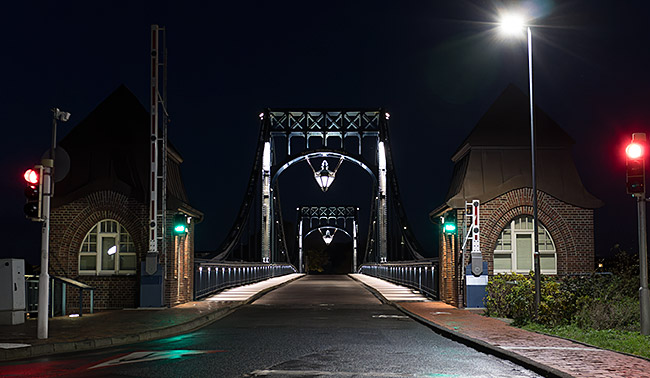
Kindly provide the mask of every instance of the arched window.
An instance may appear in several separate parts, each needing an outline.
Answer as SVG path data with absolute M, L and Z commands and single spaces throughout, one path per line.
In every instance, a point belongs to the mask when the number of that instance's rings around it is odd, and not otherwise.
M 514 218 L 502 231 L 497 241 L 494 252 L 494 273 L 501 273 L 514 272 L 526 274 L 533 270 L 533 220 L 531 216 L 525 215 Z M 540 265 L 541 273 L 546 274 L 557 274 L 557 267 L 556 250 L 551 236 L 543 225 L 539 222 L 538 227 L 538 248 L 540 252 Z
M 94 275 L 111 274 L 132 274 L 136 273 L 136 255 L 135 246 L 131 237 L 124 227 L 114 220 L 102 220 L 93 227 L 85 237 L 81 246 L 79 256 L 79 274 L 90 274 Z

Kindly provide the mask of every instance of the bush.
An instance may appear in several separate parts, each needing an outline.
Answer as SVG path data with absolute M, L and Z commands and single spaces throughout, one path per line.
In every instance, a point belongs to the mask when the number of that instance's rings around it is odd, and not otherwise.
M 514 319 L 516 326 L 534 321 L 551 327 L 570 323 L 582 328 L 599 330 L 612 329 L 631 331 L 639 329 L 638 268 L 638 259 L 619 250 L 614 261 L 612 273 L 566 277 L 561 280 L 552 276 L 541 276 L 541 296 L 539 316 L 534 320 L 534 273 L 527 276 L 516 274 L 500 274 L 494 277 L 488 282 L 485 303 L 487 316 L 505 317 Z
M 485 301 L 486 309 L 486 315 L 491 316 L 513 318 L 516 325 L 525 324 L 534 320 L 534 275 L 526 276 L 519 274 L 512 273 L 510 274 L 500 274 L 494 277 L 489 281 L 486 289 L 487 293 Z M 539 315 L 536 321 L 542 324 L 553 326 L 566 322 L 570 299 L 566 292 L 560 291 L 560 283 L 556 281 L 554 277 L 542 276 L 540 291 L 541 295 Z
M 639 316 L 639 312 L 634 310 L 639 308 L 639 302 L 636 298 L 622 297 L 612 300 L 608 300 L 600 298 L 594 299 L 583 297 L 583 302 L 576 314 L 574 318 L 575 323 L 579 328 L 600 330 L 613 329 L 629 331 L 637 331 L 640 327 Z

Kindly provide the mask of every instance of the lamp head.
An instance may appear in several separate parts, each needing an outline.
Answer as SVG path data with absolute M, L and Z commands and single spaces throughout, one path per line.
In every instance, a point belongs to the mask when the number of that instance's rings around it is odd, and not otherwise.
M 335 172 L 333 172 L 328 169 L 328 164 L 326 160 L 323 160 L 320 171 L 315 172 L 315 178 L 319 186 L 323 192 L 326 192 L 329 188 L 334 180 L 335 176 Z
M 325 234 L 322 236 L 324 241 L 327 244 L 325 245 L 330 245 L 333 239 L 333 235 L 331 234 L 329 230 L 326 230 Z
M 499 21 L 500 30 L 504 35 L 511 36 L 516 36 L 521 34 L 525 27 L 525 22 L 524 18 L 521 14 L 513 13 L 507 13 L 502 15 Z

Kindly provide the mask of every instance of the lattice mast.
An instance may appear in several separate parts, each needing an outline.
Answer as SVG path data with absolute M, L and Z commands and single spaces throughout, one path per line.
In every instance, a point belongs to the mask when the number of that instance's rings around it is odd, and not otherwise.
M 165 44 L 165 28 L 155 25 L 151 25 L 151 58 L 150 95 L 150 160 L 149 225 L 149 249 L 147 253 L 145 271 L 150 275 L 156 273 L 159 254 L 161 252 L 166 260 L 166 249 L 165 229 L 166 219 L 166 187 L 167 167 L 166 160 L 167 138 L 167 128 L 168 114 L 166 110 L 166 60 L 167 54 Z M 163 117 L 159 116 L 159 105 L 163 110 Z M 162 137 L 160 133 L 159 124 L 162 118 Z

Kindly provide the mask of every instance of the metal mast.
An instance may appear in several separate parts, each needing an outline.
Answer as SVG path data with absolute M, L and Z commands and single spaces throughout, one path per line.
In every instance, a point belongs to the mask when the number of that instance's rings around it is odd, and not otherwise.
M 166 129 L 167 113 L 165 108 L 166 96 L 165 90 L 166 74 L 166 50 L 164 46 L 164 35 L 165 29 L 155 25 L 151 25 L 151 64 L 150 119 L 150 193 L 149 216 L 149 248 L 146 259 L 146 272 L 151 275 L 157 271 L 157 267 L 159 252 L 159 242 L 162 246 L 162 252 L 166 259 L 165 236 L 165 228 L 166 218 L 165 214 L 166 202 Z M 163 120 L 163 135 L 160 139 L 159 130 L 159 103 L 163 108 L 164 113 Z M 160 89 L 160 52 L 163 53 L 162 65 L 163 70 L 162 97 Z M 158 170 L 160 157 L 162 160 L 162 175 Z M 163 47 L 161 49 L 161 34 Z M 161 200 L 159 205 L 159 195 Z

